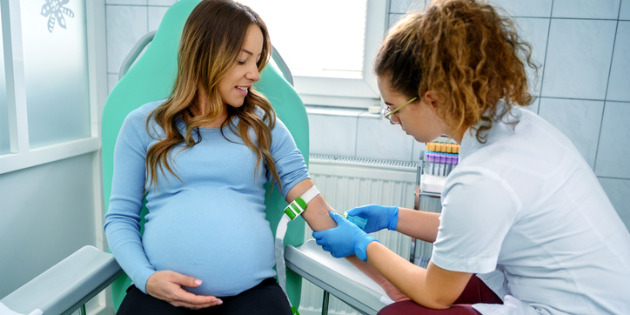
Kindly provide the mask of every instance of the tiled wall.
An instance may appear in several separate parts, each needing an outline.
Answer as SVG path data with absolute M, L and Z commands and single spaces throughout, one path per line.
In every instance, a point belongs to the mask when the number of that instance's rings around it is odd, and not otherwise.
M 504 8 L 516 21 L 524 38 L 533 45 L 533 58 L 541 67 L 538 77 L 534 82 L 534 94 L 540 97 L 530 108 L 563 131 L 575 144 L 588 162 L 593 168 L 601 183 L 626 225 L 630 230 L 630 163 L 625 162 L 630 158 L 630 0 L 529 0 L 496 0 L 492 2 Z M 310 111 L 311 133 L 311 152 L 317 153 L 346 155 L 360 157 L 415 160 L 425 147 L 402 133 L 397 126 L 390 126 L 387 122 L 364 113 L 331 118 L 328 113 Z M 394 24 L 407 10 L 422 10 L 429 1 L 419 0 L 390 0 L 390 25 Z M 327 139 L 346 138 L 333 146 Z M 534 80 L 534 72 L 529 74 Z
M 140 38 L 149 32 L 157 29 L 165 13 L 168 9 L 176 0 L 105 0 L 106 8 L 107 55 L 108 63 L 107 61 L 108 84 L 110 90 L 116 84 L 120 67 L 125 57 Z
M 560 129 L 572 140 L 592 167 L 626 225 L 630 228 L 630 163 L 625 162 L 630 156 L 630 73 L 630 0 L 492 0 L 497 4 L 505 8 L 515 19 L 521 30 L 521 35 L 533 45 L 533 59 L 542 66 L 533 91 L 540 98 L 530 108 Z M 424 144 L 417 143 L 397 126 L 390 125 L 388 121 L 362 111 L 309 108 L 311 153 L 340 155 L 356 157 L 415 161 L 424 149 Z M 137 40 L 148 31 L 156 29 L 164 13 L 175 0 L 106 0 L 108 71 L 110 88 L 115 84 L 121 61 Z M 421 10 L 425 5 L 425 0 L 390 0 L 390 26 L 409 10 Z

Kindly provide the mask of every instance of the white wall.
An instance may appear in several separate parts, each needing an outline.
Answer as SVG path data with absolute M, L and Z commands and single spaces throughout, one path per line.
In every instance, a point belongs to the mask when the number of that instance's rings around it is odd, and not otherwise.
M 94 204 L 93 169 L 93 153 L 0 175 L 0 191 L 2 195 L 0 202 L 1 215 L 0 226 L 0 288 L 1 298 L 83 246 L 96 244 Z

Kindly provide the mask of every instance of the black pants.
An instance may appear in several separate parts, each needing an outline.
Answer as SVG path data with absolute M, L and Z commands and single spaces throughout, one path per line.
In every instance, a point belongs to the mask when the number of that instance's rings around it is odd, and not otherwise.
M 127 293 L 117 313 L 119 315 L 140 315 L 144 314 L 151 315 L 186 315 L 190 314 L 199 315 L 233 315 L 248 314 L 291 315 L 291 310 L 286 296 L 274 278 L 269 278 L 264 280 L 258 285 L 235 296 L 227 297 L 219 297 L 223 302 L 223 304 L 198 310 L 193 310 L 182 307 L 176 307 L 165 301 L 156 298 L 142 292 L 133 285 L 127 290 Z

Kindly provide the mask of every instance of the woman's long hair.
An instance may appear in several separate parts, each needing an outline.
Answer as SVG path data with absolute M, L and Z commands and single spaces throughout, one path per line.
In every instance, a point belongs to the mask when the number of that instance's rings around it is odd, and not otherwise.
M 260 59 L 257 63 L 259 73 L 265 67 L 271 55 L 271 45 L 266 25 L 258 15 L 247 6 L 228 0 L 203 0 L 193 9 L 184 26 L 179 45 L 177 76 L 170 97 L 150 114 L 146 123 L 147 131 L 152 134 L 149 129 L 151 119 L 164 130 L 164 135 L 148 149 L 146 159 L 147 183 L 158 185 L 157 175 L 158 169 L 165 175 L 165 168 L 179 179 L 169 163 L 169 154 L 178 144 L 185 143 L 184 149 L 188 149 L 202 139 L 193 137 L 199 127 L 218 118 L 225 106 L 218 92 L 218 84 L 238 58 L 250 25 L 256 25 L 261 29 L 263 36 L 263 47 Z M 269 101 L 251 86 L 242 106 L 235 108 L 227 105 L 227 118 L 221 126 L 221 133 L 226 126 L 235 130 L 243 141 L 257 156 L 257 171 L 263 159 L 274 178 L 280 186 L 280 182 L 270 150 L 271 142 L 271 130 L 275 124 L 275 113 Z M 199 86 L 204 87 L 210 109 L 202 115 L 192 116 L 196 100 L 200 96 Z M 183 121 L 186 125 L 185 134 L 181 133 L 179 127 Z M 255 132 L 255 144 L 247 131 L 251 129 Z M 237 127 L 233 123 L 233 117 L 239 117 Z
M 513 23 L 510 19 L 500 16 L 492 6 L 472 0 L 439 0 L 433 2 L 424 13 L 411 13 L 404 17 L 397 25 L 392 28 L 380 48 L 375 61 L 375 72 L 378 76 L 391 75 L 391 87 L 409 97 L 420 96 L 430 90 L 435 92 L 445 103 L 436 109 L 438 114 L 451 128 L 457 130 L 465 126 L 473 127 L 482 122 L 477 129 L 475 136 L 479 142 L 484 143 L 487 139 L 487 133 L 493 124 L 493 120 L 502 118 L 514 104 L 529 105 L 534 99 L 528 91 L 527 76 L 523 59 L 530 67 L 537 69 L 531 59 L 531 46 L 520 39 Z M 502 98 L 506 104 L 505 110 L 500 110 L 496 107 Z

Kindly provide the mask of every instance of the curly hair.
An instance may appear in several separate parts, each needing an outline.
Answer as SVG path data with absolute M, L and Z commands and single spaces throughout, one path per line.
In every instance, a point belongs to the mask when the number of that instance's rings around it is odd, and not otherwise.
M 216 119 L 225 107 L 218 91 L 218 84 L 237 60 L 249 26 L 256 25 L 261 29 L 263 36 L 263 49 L 257 65 L 259 73 L 266 66 L 272 50 L 267 28 L 260 16 L 248 7 L 230 0 L 203 0 L 192 11 L 185 24 L 182 32 L 178 54 L 178 69 L 173 89 L 168 99 L 154 110 L 148 118 L 146 124 L 147 132 L 152 119 L 164 130 L 164 136 L 148 149 L 146 158 L 147 182 L 157 185 L 158 181 L 156 175 L 159 169 L 163 175 L 166 169 L 179 179 L 168 162 L 169 152 L 184 142 L 186 150 L 200 141 L 199 132 L 196 139 L 193 135 L 199 127 Z M 243 104 L 237 108 L 227 106 L 227 118 L 220 127 L 222 135 L 225 127 L 235 130 L 243 141 L 257 156 L 257 170 L 263 158 L 276 183 L 281 184 L 270 149 L 271 145 L 271 130 L 275 125 L 275 112 L 269 101 L 251 86 Z M 192 115 L 196 100 L 200 95 L 208 97 L 209 109 L 206 114 L 198 116 Z M 177 123 L 186 122 L 185 134 L 181 133 Z M 254 129 L 256 142 L 252 141 L 248 133 L 250 129 Z M 238 125 L 234 126 L 232 117 L 239 117 Z M 202 86 L 207 93 L 200 92 L 198 86 Z
M 527 106 L 533 101 L 533 96 L 529 93 L 524 61 L 532 68 L 537 69 L 531 58 L 531 46 L 520 39 L 513 21 L 498 14 L 497 10 L 490 5 L 472 0 L 437 0 L 432 3 L 424 13 L 409 13 L 390 30 L 377 55 L 374 68 L 377 76 L 391 75 L 391 87 L 409 97 L 421 96 L 430 89 L 445 101 L 437 109 L 437 115 L 446 122 L 448 126 L 457 130 L 464 126 L 476 128 L 475 135 L 480 144 L 487 142 L 487 133 L 492 127 L 494 119 L 501 119 L 516 104 Z M 503 99 L 507 105 L 503 110 L 499 110 L 498 103 Z

